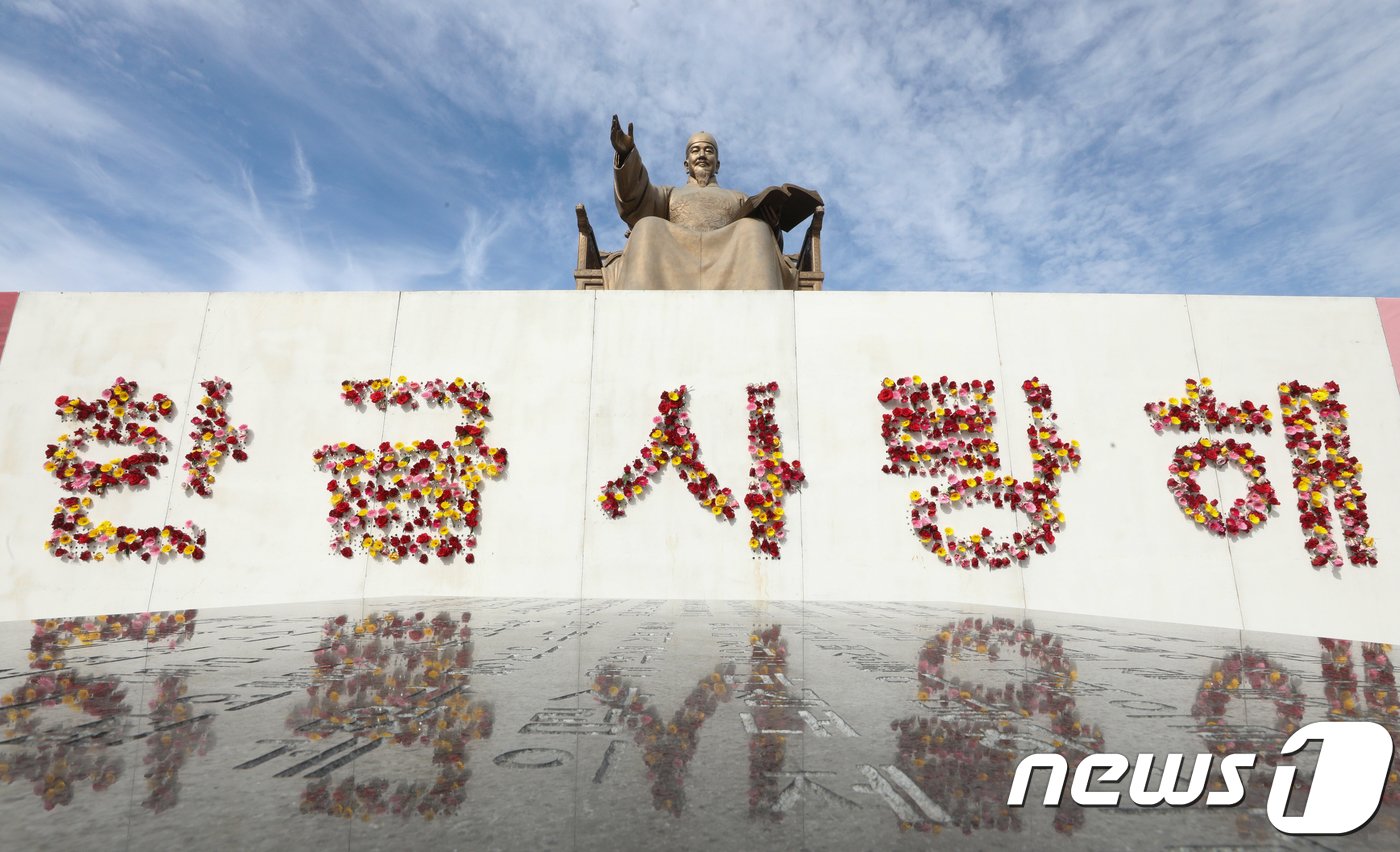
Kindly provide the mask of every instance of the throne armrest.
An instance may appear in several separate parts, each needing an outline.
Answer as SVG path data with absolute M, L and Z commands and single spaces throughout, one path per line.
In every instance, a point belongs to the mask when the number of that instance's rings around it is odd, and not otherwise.
M 576 207 L 576 216 L 579 234 L 577 269 L 582 270 L 602 270 L 602 262 L 595 235 L 590 222 L 584 205 L 579 203 Z
M 574 274 L 577 290 L 604 289 L 603 266 L 602 257 L 598 248 L 595 235 L 588 218 L 584 204 L 578 204 L 576 208 L 576 216 L 579 233 L 577 264 Z
M 802 272 L 821 272 L 820 238 L 824 215 L 824 206 L 818 206 L 813 214 L 811 223 L 805 235 L 798 257 L 798 270 Z
M 824 206 L 818 206 L 815 210 L 810 224 L 797 257 L 798 289 L 810 291 L 821 290 L 824 280 L 824 275 L 821 264 L 821 233 L 824 216 Z

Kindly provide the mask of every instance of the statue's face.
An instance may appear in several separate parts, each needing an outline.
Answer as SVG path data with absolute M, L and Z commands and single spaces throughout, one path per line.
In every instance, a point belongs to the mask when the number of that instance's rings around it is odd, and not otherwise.
M 685 167 L 688 174 L 703 183 L 708 182 L 709 178 L 718 172 L 719 164 L 717 145 L 712 139 L 704 137 L 691 139 L 686 148 Z

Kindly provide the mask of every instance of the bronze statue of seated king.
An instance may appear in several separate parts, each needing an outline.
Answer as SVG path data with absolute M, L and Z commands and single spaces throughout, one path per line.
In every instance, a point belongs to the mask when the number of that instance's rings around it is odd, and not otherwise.
M 790 184 L 770 187 L 753 197 L 719 186 L 716 179 L 720 164 L 717 140 L 708 132 L 695 133 L 687 142 L 684 159 L 687 181 L 683 186 L 653 185 L 634 143 L 632 124 L 624 132 L 616 115 L 612 123 L 615 202 L 620 217 L 629 227 L 627 246 L 620 252 L 600 253 L 583 204 L 576 207 L 580 236 L 575 285 L 580 289 L 657 290 L 821 290 L 824 276 L 820 264 L 820 234 L 824 209 L 819 193 Z M 782 254 L 782 235 L 810 217 L 812 221 L 797 254 Z

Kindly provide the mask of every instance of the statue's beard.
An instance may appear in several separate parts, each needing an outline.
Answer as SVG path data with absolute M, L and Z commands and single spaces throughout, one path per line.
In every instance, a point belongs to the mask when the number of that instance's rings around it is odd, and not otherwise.
M 690 169 L 691 176 L 699 185 L 706 186 L 713 182 L 714 171 L 712 166 L 708 165 L 692 165 Z

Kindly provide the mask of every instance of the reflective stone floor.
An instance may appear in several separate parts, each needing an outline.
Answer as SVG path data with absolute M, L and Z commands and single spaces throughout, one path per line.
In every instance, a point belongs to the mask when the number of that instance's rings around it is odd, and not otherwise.
M 1400 787 L 1393 775 L 1378 815 L 1361 831 L 1342 837 L 1295 838 L 1274 830 L 1263 808 L 1288 730 L 1323 719 L 1372 719 L 1400 732 L 1388 647 L 1363 643 L 1031 613 L 904 604 L 573 600 L 431 599 L 87 616 L 0 625 L 0 829 L 5 849 L 872 849 L 925 847 L 1058 849 L 1400 849 Z M 1030 753 L 1057 752 L 1071 767 L 1096 752 L 1260 753 L 1239 808 L 1118 807 L 1042 806 L 1043 772 L 1024 809 L 1005 806 L 1016 763 Z M 1298 757 L 1293 810 L 1304 804 L 1315 753 Z M 1208 789 L 1223 789 L 1216 760 Z

